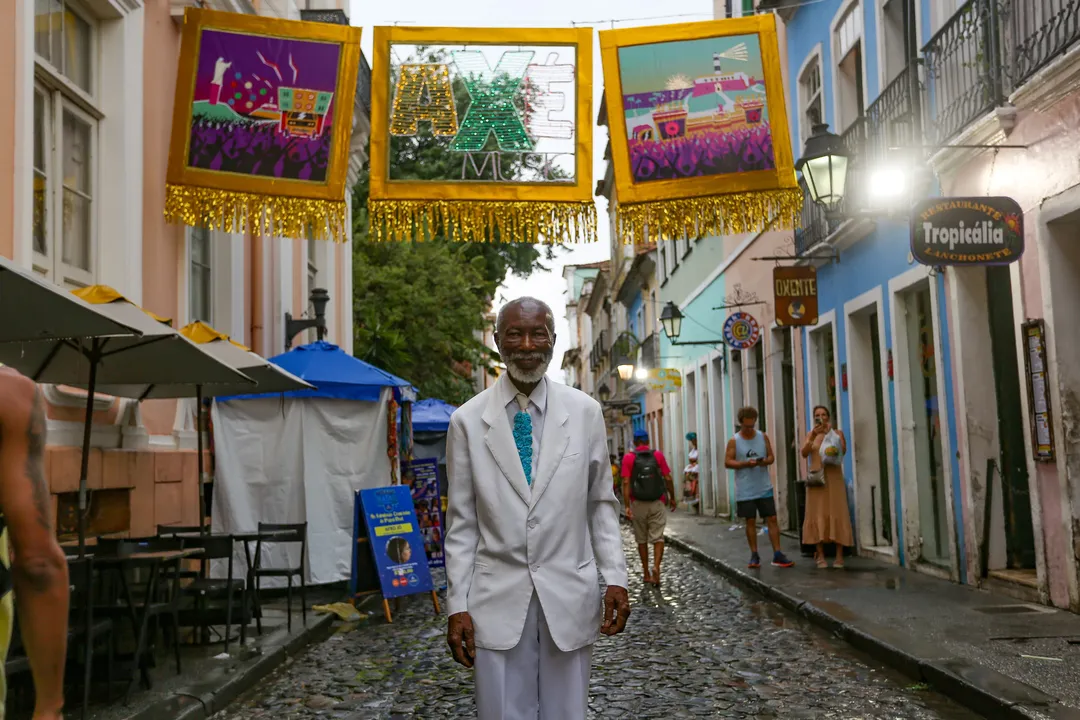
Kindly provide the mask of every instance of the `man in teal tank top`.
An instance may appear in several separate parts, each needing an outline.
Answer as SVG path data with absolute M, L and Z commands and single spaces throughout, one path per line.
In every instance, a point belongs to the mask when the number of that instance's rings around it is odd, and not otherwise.
M 756 520 L 759 515 L 765 520 L 774 553 L 772 565 L 787 568 L 795 565 L 780 550 L 780 533 L 777 521 L 773 487 L 768 467 L 776 461 L 770 439 L 765 433 L 755 429 L 759 411 L 752 407 L 744 407 L 737 412 L 740 430 L 727 444 L 725 467 L 735 470 L 735 496 L 738 516 L 746 521 L 746 534 L 751 553 L 748 568 L 760 568 L 760 558 L 758 553 Z

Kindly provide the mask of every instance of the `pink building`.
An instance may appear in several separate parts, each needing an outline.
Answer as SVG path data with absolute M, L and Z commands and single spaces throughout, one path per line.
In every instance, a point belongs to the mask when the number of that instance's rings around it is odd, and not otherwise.
M 351 246 L 299 239 L 228 234 L 165 224 L 163 217 L 166 169 L 183 11 L 187 6 L 300 19 L 300 9 L 344 10 L 345 0 L 63 0 L 46 4 L 20 1 L 0 5 L 0 90 L 9 100 L 0 111 L 0 253 L 64 287 L 109 284 L 138 305 L 173 320 L 176 328 L 196 319 L 206 321 L 264 357 L 285 351 L 285 312 L 298 316 L 308 312 L 311 288 L 328 289 L 328 340 L 352 351 Z M 137 536 L 152 534 L 158 524 L 196 523 L 198 513 L 193 403 L 189 401 L 132 401 L 100 396 L 96 399 L 90 469 L 91 533 L 129 532 Z M 85 393 L 47 385 L 49 443 L 46 466 L 62 532 L 67 531 L 77 488 Z M 362 163 L 367 130 L 367 101 L 358 91 L 350 181 Z

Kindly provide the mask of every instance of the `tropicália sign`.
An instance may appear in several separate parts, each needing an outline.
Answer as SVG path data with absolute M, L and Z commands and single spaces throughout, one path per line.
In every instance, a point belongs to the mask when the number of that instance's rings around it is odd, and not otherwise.
M 1023 212 L 1016 201 L 1007 197 L 973 197 L 969 198 L 935 198 L 922 201 L 913 208 L 911 222 L 911 252 L 914 260 L 924 265 L 939 266 L 975 266 L 1008 264 L 1020 259 L 1024 250 Z

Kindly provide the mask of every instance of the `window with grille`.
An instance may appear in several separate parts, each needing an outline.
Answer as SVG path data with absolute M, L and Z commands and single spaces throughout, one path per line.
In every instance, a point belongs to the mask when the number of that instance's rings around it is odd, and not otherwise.
M 803 144 L 811 134 L 813 126 L 823 121 L 823 99 L 820 56 L 815 56 L 803 71 L 799 81 L 800 129 L 800 134 Z

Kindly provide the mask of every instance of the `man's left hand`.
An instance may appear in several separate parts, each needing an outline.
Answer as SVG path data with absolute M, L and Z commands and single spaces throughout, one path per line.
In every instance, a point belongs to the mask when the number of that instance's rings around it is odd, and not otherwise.
M 600 631 L 605 635 L 613 636 L 623 632 L 630 614 L 630 606 L 626 588 L 608 585 L 604 600 L 604 622 Z

